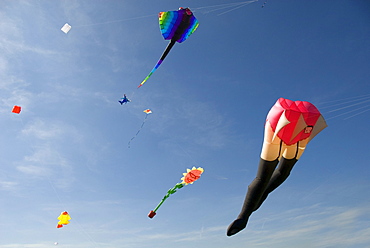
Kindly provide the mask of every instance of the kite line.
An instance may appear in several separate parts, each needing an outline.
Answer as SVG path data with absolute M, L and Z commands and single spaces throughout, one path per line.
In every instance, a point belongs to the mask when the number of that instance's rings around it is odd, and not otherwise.
M 326 120 L 333 119 L 338 117 L 347 115 L 344 119 L 345 120 L 346 120 L 364 113 L 370 111 L 370 94 L 366 94 L 368 95 L 364 95 L 353 97 L 342 99 L 331 101 L 321 103 L 321 104 L 332 103 L 334 103 L 328 106 L 323 106 L 319 108 L 324 109 L 326 109 L 335 107 L 335 109 L 330 110 L 326 111 L 326 115 L 330 113 L 332 113 L 346 109 L 350 109 L 350 110 L 336 115 L 328 118 L 326 118 Z M 338 103 L 335 102 L 340 102 Z M 349 113 L 350 115 L 348 116 Z
M 226 11 L 219 14 L 217 15 L 222 15 L 224 14 L 243 7 L 250 4 L 259 1 L 257 0 L 251 0 L 253 1 L 248 1 L 229 3 L 225 4 L 213 5 L 206 6 L 195 8 L 192 9 L 197 10 L 198 10 L 210 8 L 214 8 L 214 9 L 204 12 L 205 14 L 225 9 L 232 8 L 232 9 Z M 151 15 L 146 15 L 128 18 L 121 19 L 102 22 L 86 24 L 78 25 L 73 25 L 74 28 L 85 27 L 100 25 L 116 23 L 121 22 L 134 20 L 148 18 L 146 17 L 151 17 L 158 16 L 158 14 L 149 14 Z M 65 27 L 68 29 L 66 33 L 68 33 L 72 26 L 67 23 L 69 25 Z
M 222 15 L 232 11 L 243 7 L 250 4 L 258 1 L 259 0 L 255 0 L 251 1 L 235 2 L 233 3 L 223 4 L 207 6 L 195 8 L 193 8 L 195 13 L 197 9 L 198 10 L 203 9 L 207 9 L 214 8 L 214 9 L 204 12 L 205 14 L 225 9 L 232 8 L 232 9 L 226 11 L 219 14 L 217 16 Z
M 130 148 L 131 142 L 134 138 L 135 139 L 138 134 L 139 134 L 143 127 L 147 119 L 148 115 L 152 113 L 153 112 L 149 109 L 147 109 L 142 112 L 146 113 L 145 117 L 140 128 L 137 132 L 131 139 L 128 143 L 128 148 Z

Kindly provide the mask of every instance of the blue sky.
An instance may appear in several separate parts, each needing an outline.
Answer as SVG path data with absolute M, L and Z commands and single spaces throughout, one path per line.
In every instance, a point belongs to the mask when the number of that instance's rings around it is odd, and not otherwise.
M 370 73 L 370 4 L 366 1 L 325 1 L 269 0 L 262 9 L 263 1 L 257 1 L 236 9 L 225 0 L 183 1 L 173 0 L 143 1 L 17 1 L 3 0 L 0 4 L 0 129 L 0 209 L 3 214 L 0 226 L 0 248 L 53 247 L 56 241 L 60 247 L 184 248 L 190 245 L 198 248 L 275 247 L 361 248 L 370 246 L 370 171 L 369 167 Z M 264 121 L 269 110 L 279 97 L 312 102 L 321 111 L 329 126 L 312 141 L 284 184 L 271 194 L 261 208 L 251 216 L 246 229 L 232 237 L 226 237 L 226 229 L 239 213 L 248 185 L 255 178 L 263 137 Z M 176 10 L 180 6 L 192 8 L 200 24 L 198 30 L 184 43 L 176 44 L 162 65 L 141 88 L 136 88 L 154 66 L 167 45 L 159 31 L 157 15 L 160 11 Z M 183 172 L 194 166 L 205 168 L 202 178 L 171 196 L 151 220 L 147 216 L 169 189 L 179 182 Z M 55 228 L 59 214 L 66 209 L 72 217 L 71 224 L 60 229 Z M 128 148 L 128 143 L 141 127 L 147 107 L 152 110 L 140 132 Z M 117 102 L 125 92 L 132 103 L 122 106 Z M 59 29 L 67 22 L 73 27 L 67 35 Z M 11 113 L 13 105 L 23 106 L 20 115 Z

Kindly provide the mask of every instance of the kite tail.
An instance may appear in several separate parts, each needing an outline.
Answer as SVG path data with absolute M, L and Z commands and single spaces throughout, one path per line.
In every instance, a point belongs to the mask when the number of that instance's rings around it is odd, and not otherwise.
M 160 202 L 155 208 L 155 209 L 149 212 L 148 216 L 149 218 L 153 218 L 156 214 L 156 212 L 164 202 L 170 195 L 175 193 L 176 191 L 177 193 L 177 190 L 182 188 L 183 186 L 184 188 L 184 184 L 180 183 L 177 183 L 174 187 L 168 190 L 166 195 L 164 196 Z
M 156 212 L 163 203 L 170 195 L 175 193 L 176 191 L 177 193 L 177 189 L 181 189 L 184 185 L 181 183 L 177 183 L 173 188 L 169 189 L 167 193 L 153 211 L 154 212 Z
M 169 52 L 172 48 L 176 42 L 176 41 L 171 40 L 161 57 L 155 66 L 145 79 L 142 81 L 138 87 L 139 88 L 146 82 L 157 69 L 162 63 L 164 59 L 165 59 Z
M 136 138 L 137 135 L 139 134 L 145 123 L 148 115 L 146 115 L 142 124 L 140 128 L 135 135 L 135 137 L 134 135 L 128 143 L 128 148 L 130 148 L 131 141 Z

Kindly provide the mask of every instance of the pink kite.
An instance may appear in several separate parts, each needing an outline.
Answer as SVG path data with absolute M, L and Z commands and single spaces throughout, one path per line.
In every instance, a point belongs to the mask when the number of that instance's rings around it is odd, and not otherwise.
M 229 226 L 227 232 L 227 236 L 232 236 L 245 228 L 251 214 L 259 208 L 271 192 L 280 186 L 288 177 L 293 167 L 300 158 L 305 150 L 308 143 L 320 132 L 327 127 L 325 120 L 317 108 L 311 103 L 304 101 L 292 101 L 288 99 L 280 98 L 271 109 L 268 113 L 265 125 L 265 132 L 261 155 L 256 177 L 249 186 L 241 211 L 235 220 Z

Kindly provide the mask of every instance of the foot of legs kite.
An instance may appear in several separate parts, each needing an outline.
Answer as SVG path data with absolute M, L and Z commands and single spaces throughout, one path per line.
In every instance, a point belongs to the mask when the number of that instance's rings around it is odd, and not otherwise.
M 227 231 L 227 236 L 232 236 L 245 228 L 251 214 L 259 208 L 270 193 L 283 183 L 287 178 L 294 165 L 302 155 L 308 143 L 320 132 L 327 127 L 325 120 L 315 106 L 308 102 L 298 101 L 294 102 L 288 99 L 280 98 L 272 108 L 268 114 L 265 126 L 265 132 L 263 145 L 257 175 L 249 186 L 241 211 L 235 221 L 230 224 Z

